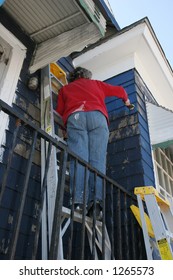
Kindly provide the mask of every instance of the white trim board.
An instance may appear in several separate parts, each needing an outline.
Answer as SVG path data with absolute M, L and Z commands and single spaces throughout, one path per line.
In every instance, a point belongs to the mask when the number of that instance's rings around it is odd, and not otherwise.
M 26 47 L 8 30 L 1 24 L 0 25 L 0 35 L 12 48 L 10 57 L 8 62 L 6 74 L 5 73 L 4 79 L 1 84 L 0 93 L 0 99 L 7 103 L 7 104 L 12 105 L 13 100 L 17 83 L 19 78 L 19 76 L 25 56 L 26 56 Z M 7 127 L 8 121 L 8 116 L 6 115 L 1 111 L 0 114 L 0 143 L 1 145 L 4 134 L 5 128 Z
M 26 47 L 11 33 L 1 24 L 0 25 L 0 33 L 2 38 L 12 47 L 12 51 L 8 64 L 8 70 L 5 77 L 1 88 L 0 89 L 0 99 L 1 99 L 10 105 L 12 104 L 13 99 L 17 83 L 24 59 L 26 55 Z

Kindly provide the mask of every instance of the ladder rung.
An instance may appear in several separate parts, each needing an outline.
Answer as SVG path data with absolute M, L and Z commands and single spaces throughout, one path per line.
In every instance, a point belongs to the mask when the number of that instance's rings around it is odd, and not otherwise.
M 62 209 L 62 216 L 66 216 L 64 217 L 69 218 L 71 215 L 71 209 L 67 208 L 63 206 Z M 75 211 L 74 212 L 74 221 L 76 221 L 82 223 L 82 218 L 83 218 L 82 214 L 80 214 Z M 89 218 L 91 217 L 86 216 L 85 219 L 86 222 L 91 225 L 93 223 L 93 219 Z M 96 226 L 102 226 L 102 222 L 101 222 L 97 220 L 96 222 Z
M 103 226 L 102 222 L 101 222 L 97 220 L 95 226 L 96 235 L 95 236 L 95 244 L 100 251 L 101 253 L 102 251 L 102 226 Z M 61 232 L 61 238 L 62 238 L 68 227 L 70 223 L 71 213 L 71 209 L 67 208 L 63 206 L 62 209 L 62 224 L 67 218 L 67 220 Z M 87 216 L 85 216 L 85 226 L 87 230 L 89 240 L 90 248 L 92 251 L 92 246 L 93 230 L 92 226 L 93 224 L 93 219 Z M 107 259 L 111 259 L 111 245 L 107 231 L 106 226 L 105 227 L 105 242 L 104 240 L 105 248 L 105 258 Z M 73 217 L 74 221 L 82 223 L 83 215 L 78 213 L 75 211 L 74 210 L 74 215 Z M 98 256 L 96 248 L 95 249 L 95 259 L 98 259 Z

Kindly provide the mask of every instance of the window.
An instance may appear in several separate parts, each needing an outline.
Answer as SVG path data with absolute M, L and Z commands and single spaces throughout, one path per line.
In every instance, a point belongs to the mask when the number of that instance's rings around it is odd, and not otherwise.
M 171 146 L 168 148 L 158 148 L 153 151 L 154 158 L 154 162 L 156 177 L 156 183 L 158 191 L 165 196 L 173 196 L 173 149 Z

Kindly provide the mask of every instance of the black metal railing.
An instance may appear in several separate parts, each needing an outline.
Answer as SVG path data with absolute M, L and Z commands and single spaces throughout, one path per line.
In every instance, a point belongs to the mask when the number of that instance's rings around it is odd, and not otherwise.
M 11 171 L 11 167 L 15 151 L 15 147 L 19 137 L 19 130 L 23 127 L 29 129 L 32 135 L 32 140 L 30 143 L 29 155 L 27 155 L 27 160 L 26 171 L 23 182 L 17 209 L 15 209 L 15 218 L 13 222 L 13 229 L 11 229 L 8 247 L 5 258 L 10 259 L 14 259 L 19 258 L 20 252 L 19 248 L 17 257 L 17 248 L 20 244 L 22 221 L 25 217 L 24 212 L 28 189 L 30 188 L 30 178 L 34 155 L 37 141 L 42 139 L 46 142 L 48 147 L 47 152 L 42 183 L 40 182 L 40 186 L 39 205 L 34 224 L 35 226 L 32 241 L 30 243 L 31 259 L 41 258 L 41 254 L 38 253 L 41 246 L 41 227 L 43 211 L 43 206 L 45 202 L 45 196 L 47 188 L 47 176 L 49 168 L 52 147 L 56 147 L 58 151 L 59 162 L 58 175 L 58 184 L 56 190 L 55 205 L 51 236 L 48 248 L 48 259 L 58 259 L 60 249 L 63 250 L 64 259 L 105 259 L 109 257 L 111 259 L 145 259 L 145 250 L 143 244 L 143 240 L 141 231 L 136 222 L 130 209 L 130 205 L 136 204 L 136 198 L 121 186 L 94 168 L 70 151 L 64 143 L 59 142 L 22 115 L 16 110 L 0 100 L 0 109 L 11 118 L 13 119 L 13 133 L 10 147 L 8 153 L 3 174 L 1 181 L 0 192 L 0 212 L 2 206 L 1 204 L 6 191 L 8 178 Z M 89 218 L 86 211 L 87 199 L 86 200 L 88 173 L 93 173 L 95 184 L 95 189 L 98 178 L 102 180 L 103 215 L 101 221 L 96 221 L 95 204 L 95 198 L 94 203 L 93 219 Z M 84 171 L 83 214 L 76 213 L 74 207 L 74 200 L 77 170 L 79 165 L 83 165 Z M 72 196 L 71 207 L 65 200 L 65 194 L 69 199 L 69 181 L 67 177 L 67 171 L 69 167 L 69 162 L 73 160 L 75 165 L 73 191 Z M 62 225 L 66 221 L 62 221 L 63 209 L 67 209 L 65 219 L 69 221 L 65 234 L 61 236 Z M 86 229 L 86 223 L 90 229 L 90 239 L 88 242 L 88 229 Z M 107 253 L 110 248 L 110 255 Z

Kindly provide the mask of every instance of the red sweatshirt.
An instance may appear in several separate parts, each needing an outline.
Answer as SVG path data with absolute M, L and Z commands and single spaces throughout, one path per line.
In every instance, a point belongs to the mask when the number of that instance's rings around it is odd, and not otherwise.
M 80 78 L 66 85 L 61 88 L 58 95 L 57 106 L 56 110 L 62 117 L 64 124 L 66 125 L 68 117 L 73 113 L 79 111 L 93 111 L 97 110 L 103 113 L 108 121 L 108 115 L 105 103 L 105 98 L 109 96 L 114 96 L 120 98 L 125 102 L 128 98 L 127 94 L 123 87 L 119 86 L 113 86 L 104 82 L 100 81 L 87 79 L 83 78 Z

